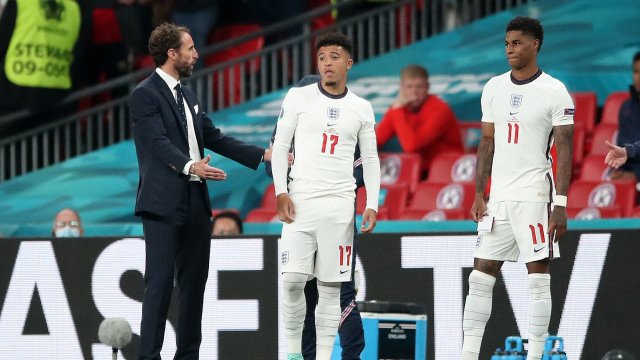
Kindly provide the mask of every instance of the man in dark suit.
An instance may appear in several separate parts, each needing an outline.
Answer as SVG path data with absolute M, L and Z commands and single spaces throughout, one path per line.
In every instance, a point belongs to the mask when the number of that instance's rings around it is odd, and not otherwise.
M 146 249 L 145 290 L 143 299 L 139 359 L 160 359 L 169 304 L 173 286 L 175 269 L 179 295 L 179 310 L 176 331 L 177 350 L 174 359 L 198 359 L 201 340 L 201 322 L 204 290 L 208 274 L 211 230 L 211 209 L 206 180 L 226 180 L 226 173 L 222 170 L 208 165 L 211 156 L 204 157 L 204 147 L 255 170 L 262 160 L 270 160 L 270 151 L 247 144 L 223 134 L 200 109 L 195 94 L 188 88 L 181 86 L 179 79 L 190 76 L 198 55 L 188 29 L 170 24 L 162 24 L 153 31 L 149 40 L 149 49 L 157 67 L 153 74 L 139 84 L 132 93 L 130 107 L 140 176 L 135 213 L 142 218 Z

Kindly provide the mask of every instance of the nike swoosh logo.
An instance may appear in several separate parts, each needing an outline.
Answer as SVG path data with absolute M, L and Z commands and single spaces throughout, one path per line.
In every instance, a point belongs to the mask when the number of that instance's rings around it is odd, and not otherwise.
M 329 126 L 329 127 L 337 125 L 337 123 L 332 123 L 334 124 L 328 123 L 327 122 L 327 126 Z
M 546 248 L 547 247 L 541 247 L 543 248 L 535 249 L 534 248 L 534 253 L 537 253 Z
M 513 115 L 517 114 L 520 112 L 511 112 L 508 114 Z
M 349 271 L 350 270 L 346 270 L 344 271 L 340 271 L 340 274 L 343 274 Z

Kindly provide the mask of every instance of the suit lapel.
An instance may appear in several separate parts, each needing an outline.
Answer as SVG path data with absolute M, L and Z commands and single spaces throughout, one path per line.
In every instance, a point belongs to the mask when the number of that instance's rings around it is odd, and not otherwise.
M 188 136 L 186 130 L 182 125 L 180 118 L 180 114 L 178 109 L 177 104 L 172 92 L 169 88 L 164 80 L 154 71 L 152 75 L 153 80 L 155 81 L 156 85 L 160 92 L 170 105 L 171 108 L 174 114 L 174 118 L 178 125 L 178 127 L 182 133 L 185 140 L 187 140 L 188 145 Z

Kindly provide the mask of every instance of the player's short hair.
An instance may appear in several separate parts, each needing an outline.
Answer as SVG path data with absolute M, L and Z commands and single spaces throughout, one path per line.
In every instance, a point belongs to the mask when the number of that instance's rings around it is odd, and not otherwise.
M 243 224 L 242 220 L 239 215 L 235 212 L 231 211 L 222 211 L 214 216 L 213 218 L 212 225 L 214 225 L 217 220 L 221 218 L 228 218 L 234 221 L 236 224 L 239 230 L 240 234 L 243 234 Z
M 340 46 L 351 55 L 353 54 L 353 44 L 351 40 L 345 35 L 340 33 L 335 32 L 331 32 L 320 36 L 317 38 L 315 48 L 317 52 L 321 47 L 330 46 Z
M 412 64 L 405 67 L 401 70 L 401 76 L 402 78 L 406 77 L 411 78 L 423 78 L 428 81 L 429 75 L 428 70 L 424 67 L 420 65 L 414 64 Z
M 638 52 L 634 55 L 632 64 L 634 64 L 639 61 L 640 61 L 640 51 Z
M 183 26 L 179 26 L 169 23 L 163 23 L 155 28 L 152 32 L 149 39 L 148 48 L 156 66 L 161 66 L 165 64 L 168 58 L 167 53 L 169 49 L 178 49 L 181 45 L 182 34 L 186 32 L 190 34 L 189 28 Z
M 539 44 L 538 51 L 539 52 L 543 42 L 543 29 L 541 24 L 539 20 L 530 17 L 518 16 L 509 22 L 506 28 L 506 32 L 515 31 L 521 31 L 523 34 L 531 36 L 534 38 L 539 40 Z

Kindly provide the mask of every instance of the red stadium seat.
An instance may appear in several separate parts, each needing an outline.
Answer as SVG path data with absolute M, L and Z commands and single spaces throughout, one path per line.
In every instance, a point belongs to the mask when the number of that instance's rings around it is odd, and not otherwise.
M 599 124 L 596 128 L 594 132 L 592 146 L 589 154 L 600 155 L 606 155 L 608 152 L 608 148 L 605 143 L 605 140 L 609 141 L 614 144 L 616 144 L 617 137 L 618 131 L 618 125 L 606 124 Z
M 400 184 L 396 185 L 382 185 L 380 190 L 378 219 L 396 219 L 403 210 L 405 209 L 409 193 L 408 190 L 408 186 L 404 184 Z M 366 207 L 366 189 L 363 187 L 358 189 L 356 203 L 356 211 L 358 215 L 362 214 Z
M 585 181 L 610 181 L 610 167 L 604 163 L 605 155 L 588 155 L 584 160 L 582 164 L 582 169 L 580 173 L 580 180 Z
M 628 216 L 632 211 L 635 206 L 636 198 L 636 189 L 634 181 L 599 182 L 581 181 L 575 181 L 569 186 L 568 203 L 568 209 L 574 210 L 592 207 L 614 209 L 619 209 L 622 216 Z
M 266 188 L 264 192 L 263 193 L 262 199 L 260 204 L 260 208 L 270 209 L 274 209 L 275 210 L 277 206 L 277 202 L 275 194 L 275 188 L 273 183 L 270 183 Z
M 220 72 L 215 72 L 213 78 L 213 88 L 216 97 L 224 96 L 224 106 L 239 103 L 245 80 L 242 76 L 243 73 L 241 69 L 244 65 L 244 73 L 247 74 L 258 72 L 260 68 L 260 59 L 257 57 L 248 61 L 234 65 L 232 68 L 227 68 L 222 75 L 222 79 L 220 79 Z M 264 45 L 264 36 L 255 38 L 220 51 L 206 57 L 205 62 L 205 66 L 211 66 L 233 60 L 258 51 L 262 49 Z M 260 25 L 254 24 L 233 24 L 219 27 L 209 36 L 208 43 L 213 44 L 234 38 L 260 31 L 262 29 Z M 222 81 L 222 86 L 223 94 L 217 93 L 220 81 Z M 213 103 L 216 107 L 218 103 L 215 98 Z
M 572 219 L 583 220 L 589 220 L 609 218 L 621 218 L 621 210 L 617 207 L 610 208 L 608 207 L 589 207 L 581 209 L 577 208 L 568 208 L 567 213 L 568 217 Z
M 379 153 L 381 172 L 381 184 L 385 185 L 404 184 L 408 186 L 410 193 L 414 191 L 420 177 L 420 167 L 421 159 L 420 155 L 411 153 Z
M 589 135 L 593 132 L 595 126 L 597 109 L 597 98 L 595 92 L 578 92 L 570 94 L 573 99 L 575 108 L 574 119 L 574 126 L 582 128 L 586 130 L 586 134 Z
M 272 209 L 258 208 L 253 210 L 248 213 L 244 220 L 246 222 L 279 222 L 276 209 L 274 208 Z
M 614 92 L 610 94 L 605 101 L 602 114 L 600 124 L 609 124 L 613 125 L 618 126 L 618 122 L 619 112 L 621 106 L 624 101 L 629 98 L 629 92 L 619 91 L 621 92 Z
M 465 220 L 465 209 L 434 209 L 432 210 L 406 210 L 401 213 L 398 220 L 414 220 L 433 221 L 456 220 Z
M 433 160 L 430 167 L 428 177 L 426 181 L 432 183 L 441 183 L 462 182 L 466 183 L 475 181 L 476 160 L 476 154 L 448 153 L 444 153 L 436 156 Z
M 474 201 L 475 187 L 474 183 L 450 183 L 446 184 L 438 183 L 432 183 L 428 181 L 422 181 L 417 187 L 412 199 L 406 210 L 420 210 L 425 212 L 436 209 L 448 210 L 455 209 L 460 209 L 463 213 L 463 217 L 467 217 L 467 213 L 470 209 Z

